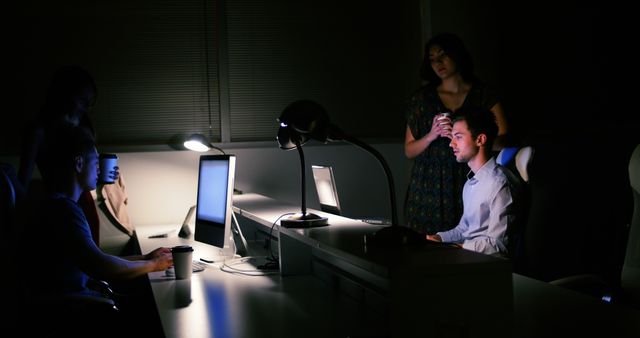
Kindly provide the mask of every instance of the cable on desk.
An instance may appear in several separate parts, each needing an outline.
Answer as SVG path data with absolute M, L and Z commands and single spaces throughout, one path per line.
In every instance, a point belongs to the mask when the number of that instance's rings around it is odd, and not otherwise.
M 249 256 L 237 259 L 231 260 L 229 264 L 225 260 L 219 270 L 229 273 L 236 274 L 240 274 L 250 276 L 259 276 L 279 274 L 279 270 L 270 270 L 270 271 L 263 269 L 239 269 L 232 266 L 236 264 L 244 263 L 255 257 Z
M 276 264 L 278 264 L 279 258 L 274 255 L 271 246 L 272 234 L 273 230 L 276 225 L 276 224 L 282 217 L 295 214 L 295 213 L 291 212 L 293 213 L 286 213 L 279 216 L 273 223 L 270 230 L 267 244 L 267 248 L 271 257 L 272 261 Z

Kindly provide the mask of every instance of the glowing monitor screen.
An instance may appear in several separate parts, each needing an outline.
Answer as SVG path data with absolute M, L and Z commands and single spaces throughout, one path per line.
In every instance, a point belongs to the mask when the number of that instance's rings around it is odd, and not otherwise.
M 335 182 L 331 166 L 313 165 L 312 170 L 315 184 L 321 208 L 322 211 L 340 215 L 340 206 Z
M 234 188 L 235 168 L 235 164 L 236 160 L 234 155 L 201 155 L 199 162 L 195 230 L 194 240 L 221 248 L 226 248 L 230 246 L 229 239 L 232 217 L 232 201 Z

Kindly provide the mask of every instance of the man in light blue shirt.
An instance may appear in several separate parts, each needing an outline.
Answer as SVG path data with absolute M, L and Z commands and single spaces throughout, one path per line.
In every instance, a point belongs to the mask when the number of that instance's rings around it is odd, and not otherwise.
M 482 253 L 502 256 L 508 254 L 508 229 L 516 222 L 517 212 L 515 198 L 519 189 L 518 182 L 509 170 L 497 164 L 492 156 L 491 149 L 498 132 L 498 128 L 492 111 L 464 107 L 458 111 L 453 123 L 452 136 L 450 145 L 458 162 L 467 164 L 471 170 L 468 174 L 463 190 L 463 214 L 458 225 L 449 231 L 439 232 L 433 235 L 427 235 L 427 239 L 437 241 L 456 243 L 460 244 L 462 248 Z

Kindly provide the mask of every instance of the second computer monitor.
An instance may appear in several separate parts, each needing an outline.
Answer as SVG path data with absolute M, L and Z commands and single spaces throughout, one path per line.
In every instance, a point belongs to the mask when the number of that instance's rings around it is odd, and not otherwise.
M 313 176 L 319 199 L 320 206 L 322 211 L 338 215 L 341 214 L 340 206 L 334 177 L 332 167 L 323 165 L 312 165 Z
M 231 241 L 232 203 L 234 187 L 235 169 L 236 159 L 234 155 L 202 155 L 199 160 L 196 213 L 195 230 L 194 239 L 199 242 L 209 244 L 222 249 L 222 254 L 227 255 L 231 250 Z

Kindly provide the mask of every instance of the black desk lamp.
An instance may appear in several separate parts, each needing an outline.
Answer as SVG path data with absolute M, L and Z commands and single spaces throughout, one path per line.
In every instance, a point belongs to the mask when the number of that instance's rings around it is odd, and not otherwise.
M 306 194 L 305 165 L 304 156 L 302 147 L 310 138 L 314 136 L 317 129 L 315 126 L 316 120 L 321 121 L 322 117 L 318 110 L 302 101 L 297 101 L 286 107 L 278 120 L 280 124 L 277 136 L 280 148 L 286 150 L 297 149 L 299 154 L 301 166 L 301 213 L 293 215 L 280 221 L 281 226 L 288 228 L 304 228 L 324 226 L 328 225 L 328 219 L 312 213 L 308 213 L 306 207 Z
M 399 225 L 398 221 L 397 208 L 393 178 L 387 162 L 379 152 L 367 144 L 353 137 L 346 135 L 336 126 L 330 123 L 328 115 L 323 107 L 317 103 L 309 100 L 300 100 L 292 103 L 285 109 L 278 120 L 281 124 L 278 133 L 278 139 L 281 149 L 289 149 L 298 148 L 301 156 L 303 177 L 303 214 L 305 210 L 304 183 L 304 162 L 302 154 L 301 145 L 310 139 L 314 139 L 324 143 L 338 141 L 342 141 L 353 144 L 370 153 L 376 158 L 383 168 L 388 182 L 392 219 L 392 225 L 378 231 L 367 239 L 375 246 L 397 246 L 426 241 L 425 237 L 412 229 Z

